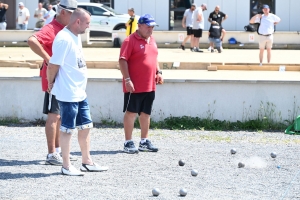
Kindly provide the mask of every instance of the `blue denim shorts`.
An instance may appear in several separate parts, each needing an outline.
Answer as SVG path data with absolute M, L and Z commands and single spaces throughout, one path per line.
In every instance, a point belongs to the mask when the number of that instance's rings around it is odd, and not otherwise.
M 216 48 L 221 46 L 221 39 L 219 38 L 213 38 L 209 37 L 209 41 L 213 43 L 214 43 Z
M 80 102 L 64 102 L 57 100 L 60 108 L 61 123 L 60 130 L 63 132 L 70 133 L 70 134 L 74 133 L 76 127 L 80 130 L 88 129 L 93 127 L 93 123 L 91 118 L 89 105 L 87 99 L 84 100 Z

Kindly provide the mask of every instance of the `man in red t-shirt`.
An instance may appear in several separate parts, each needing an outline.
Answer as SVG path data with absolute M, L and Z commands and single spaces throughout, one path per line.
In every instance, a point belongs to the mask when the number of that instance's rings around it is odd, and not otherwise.
M 156 23 L 153 17 L 149 14 L 145 14 L 139 18 L 138 25 L 138 30 L 125 39 L 122 45 L 120 53 L 119 63 L 123 78 L 124 105 L 123 112 L 125 112 L 124 119 L 124 127 L 125 135 L 124 152 L 133 154 L 142 151 L 146 151 L 157 152 L 158 150 L 151 142 L 148 138 L 148 133 L 149 129 L 152 106 L 155 96 L 156 84 L 163 84 L 162 72 L 160 70 L 159 65 L 157 60 L 158 52 L 156 43 L 152 35 L 153 30 Z M 141 139 L 138 150 L 132 140 L 132 133 L 137 112 L 139 115 L 139 119 L 141 131 Z
M 47 141 L 48 149 L 48 153 L 46 159 L 46 164 L 57 165 L 62 165 L 61 151 L 59 143 L 60 123 L 60 112 L 58 104 L 55 96 L 48 93 L 47 68 L 48 64 L 51 56 L 52 56 L 52 45 L 55 37 L 57 33 L 61 30 L 69 23 L 71 14 L 77 7 L 77 0 L 62 0 L 58 6 L 57 13 L 55 19 L 50 23 L 45 26 L 38 32 L 31 36 L 28 40 L 28 44 L 32 51 L 44 59 L 40 74 L 42 82 L 42 89 L 45 93 L 44 102 L 43 113 L 48 115 L 46 122 L 45 129 Z M 71 160 L 77 160 L 77 158 L 73 156 L 69 156 Z

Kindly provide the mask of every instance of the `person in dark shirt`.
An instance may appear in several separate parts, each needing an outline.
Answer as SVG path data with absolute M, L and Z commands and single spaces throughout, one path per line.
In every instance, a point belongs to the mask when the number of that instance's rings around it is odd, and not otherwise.
M 209 39 L 211 46 L 212 47 L 211 52 L 214 53 L 214 45 L 220 54 L 221 52 L 221 43 L 226 33 L 227 32 L 223 32 L 223 30 L 222 26 L 218 24 L 218 22 L 211 24 L 209 31 Z
M 216 6 L 214 11 L 210 13 L 208 20 L 211 24 L 215 24 L 218 23 L 218 25 L 222 26 L 222 22 L 228 18 L 228 16 L 224 13 L 220 11 L 220 6 Z M 225 29 L 222 29 L 224 35 L 225 33 L 226 35 L 226 33 Z M 212 47 L 212 43 L 209 48 L 210 51 Z M 222 49 L 222 41 L 221 44 L 220 49 Z
M 2 1 L 0 1 L 0 30 L 6 30 L 7 25 L 6 20 L 6 12 L 9 6 L 10 5 L 2 3 Z

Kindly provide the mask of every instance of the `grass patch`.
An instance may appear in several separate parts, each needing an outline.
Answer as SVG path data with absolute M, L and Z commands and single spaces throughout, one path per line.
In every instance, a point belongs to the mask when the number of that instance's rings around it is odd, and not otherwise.
M 21 123 L 19 119 L 17 118 L 12 118 L 8 117 L 10 118 L 4 118 L 0 119 L 0 125 L 2 126 L 6 126 L 12 124 L 17 124 Z
M 184 117 L 168 117 L 162 121 L 156 122 L 151 121 L 150 128 L 157 129 L 183 130 L 201 130 L 224 131 L 239 131 L 243 130 L 250 131 L 281 131 L 285 130 L 289 123 L 285 122 L 276 122 L 272 120 L 268 120 L 265 118 L 261 119 L 249 120 L 243 122 L 239 121 L 233 122 L 223 120 L 223 121 L 215 119 L 210 119 L 206 118 L 202 119 L 197 117 L 182 116 Z M 138 125 L 138 123 L 135 124 Z

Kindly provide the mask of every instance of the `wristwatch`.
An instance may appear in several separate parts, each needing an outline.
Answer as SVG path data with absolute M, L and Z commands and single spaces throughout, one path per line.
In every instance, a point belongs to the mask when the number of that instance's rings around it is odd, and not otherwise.
M 159 74 L 163 75 L 162 74 L 162 72 L 163 71 L 160 70 L 156 71 L 156 75 Z

